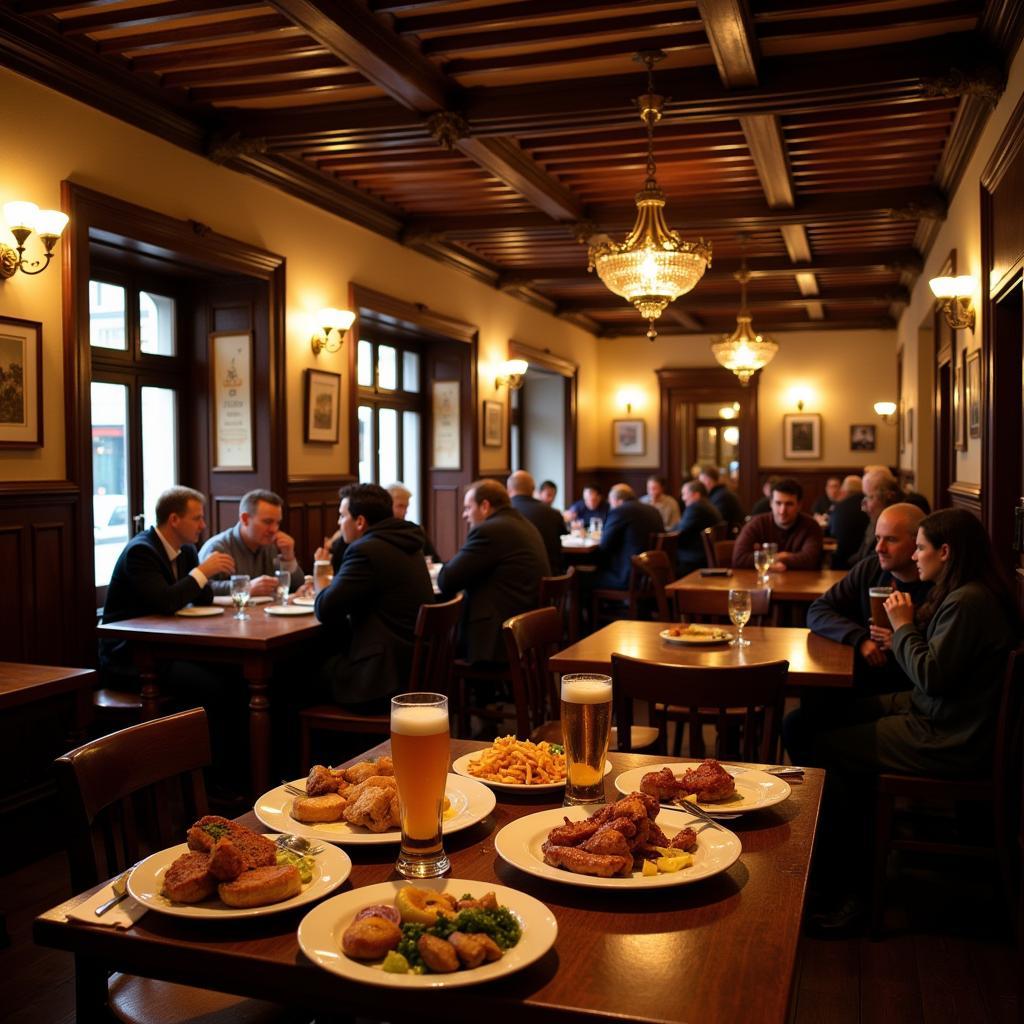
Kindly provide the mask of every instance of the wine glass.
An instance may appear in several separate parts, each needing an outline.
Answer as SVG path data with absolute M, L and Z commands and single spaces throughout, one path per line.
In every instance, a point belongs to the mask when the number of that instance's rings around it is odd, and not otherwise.
M 738 635 L 731 643 L 731 645 L 741 647 L 750 645 L 750 641 L 743 639 L 743 628 L 751 616 L 751 595 L 749 590 L 737 589 L 730 589 L 728 593 L 728 611 L 731 620 L 738 630 Z
M 758 579 L 761 586 L 767 586 L 769 581 L 769 572 L 772 562 L 772 556 L 771 551 L 762 546 L 755 548 L 754 557 L 754 565 L 758 575 Z
M 251 598 L 251 581 L 249 575 L 232 575 L 230 579 L 230 590 L 232 601 L 236 609 L 235 620 L 246 620 L 250 618 L 245 609 Z

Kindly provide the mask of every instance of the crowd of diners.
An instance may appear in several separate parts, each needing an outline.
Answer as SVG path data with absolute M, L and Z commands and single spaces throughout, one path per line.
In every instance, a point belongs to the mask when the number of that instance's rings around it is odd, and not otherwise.
M 980 521 L 964 509 L 930 511 L 923 496 L 904 492 L 887 466 L 867 466 L 863 474 L 831 479 L 812 511 L 804 512 L 802 486 L 789 477 L 765 480 L 763 497 L 746 516 L 724 472 L 705 465 L 683 484 L 678 502 L 659 475 L 650 476 L 643 496 L 621 482 L 604 492 L 592 483 L 563 512 L 556 508 L 557 486 L 518 470 L 504 482 L 484 478 L 469 485 L 462 498 L 467 540 L 436 575 L 436 596 L 428 565 L 437 555 L 423 529 L 406 518 L 411 494 L 403 485 L 350 484 L 340 490 L 338 531 L 310 555 L 333 564 L 333 579 L 315 595 L 315 615 L 325 627 L 316 662 L 289 685 L 286 713 L 328 699 L 357 712 L 382 713 L 409 678 L 415 619 L 422 603 L 464 595 L 456 655 L 474 666 L 494 668 L 506 662 L 501 625 L 512 616 L 537 607 L 540 578 L 563 571 L 562 537 L 576 521 L 600 532 L 592 566 L 578 574 L 584 609 L 594 588 L 626 588 L 633 556 L 649 548 L 653 533 L 677 533 L 679 574 L 704 566 L 703 530 L 723 521 L 734 532 L 733 567 L 752 567 L 756 545 L 776 544 L 775 573 L 821 569 L 825 535 L 835 538 L 832 566 L 849 571 L 807 610 L 807 628 L 855 650 L 854 687 L 805 696 L 784 722 L 784 746 L 793 763 L 823 767 L 829 771 L 810 923 L 824 930 L 847 927 L 861 909 L 850 880 L 863 876 L 865 814 L 849 814 L 850 800 L 881 771 L 950 777 L 984 775 L 991 749 L 1000 683 L 1008 655 L 1021 638 L 1016 602 Z M 281 529 L 283 501 L 271 491 L 255 490 L 241 498 L 238 523 L 198 545 L 205 527 L 203 494 L 177 486 L 159 496 L 155 526 L 131 539 L 115 565 L 103 614 L 104 623 L 210 603 L 236 572 L 251 576 L 253 594 L 272 594 L 279 570 L 289 572 L 293 591 L 309 584 L 291 536 Z M 176 663 L 164 669 L 172 693 L 207 706 L 215 739 L 244 731 L 220 728 L 226 717 L 223 679 L 202 666 Z M 124 678 L 134 671 L 125 643 L 104 641 L 100 653 L 103 672 Z M 869 590 L 890 586 L 885 622 L 872 620 Z

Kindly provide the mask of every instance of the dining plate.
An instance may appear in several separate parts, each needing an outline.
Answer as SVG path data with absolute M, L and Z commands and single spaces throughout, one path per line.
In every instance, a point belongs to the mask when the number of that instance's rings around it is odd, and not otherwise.
M 734 776 L 737 795 L 725 801 L 709 803 L 700 802 L 698 806 L 711 816 L 744 813 L 769 807 L 786 800 L 791 792 L 791 788 L 785 780 L 761 771 L 726 764 L 722 766 Z M 678 775 L 696 764 L 676 762 L 671 764 L 645 766 L 624 772 L 615 779 L 616 790 L 624 794 L 639 790 L 642 777 L 650 772 L 657 772 L 667 767 Z M 662 806 L 675 808 L 685 806 L 682 802 L 663 802 Z
M 293 605 L 305 606 L 312 607 L 315 603 L 315 596 L 293 596 L 290 600 Z
M 233 607 L 233 603 L 231 597 L 227 595 L 219 595 L 212 598 L 215 605 L 226 607 Z M 269 596 L 250 596 L 248 604 L 250 606 L 270 603 L 274 599 Z
M 552 828 L 564 824 L 564 818 L 579 821 L 589 817 L 598 807 L 573 806 L 549 809 L 516 819 L 500 830 L 494 838 L 495 851 L 508 864 L 536 877 L 570 885 L 606 889 L 648 889 L 690 884 L 727 870 L 739 857 L 741 850 L 739 837 L 723 827 L 705 828 L 700 832 L 692 865 L 676 872 L 645 876 L 637 871 L 632 876 L 607 878 L 573 873 L 565 869 L 553 867 L 543 860 L 542 846 Z M 657 815 L 657 822 L 669 839 L 685 828 L 702 824 L 700 819 L 682 809 L 664 809 Z
M 187 606 L 176 611 L 175 615 L 183 617 L 205 617 L 223 615 L 225 608 L 203 605 L 201 606 Z
M 182 854 L 189 852 L 188 845 L 184 843 L 153 854 L 136 866 L 128 878 L 127 887 L 131 896 L 151 910 L 168 915 L 192 918 L 217 919 L 252 917 L 272 914 L 292 909 L 320 899 L 339 887 L 348 878 L 353 863 L 344 851 L 328 844 L 314 859 L 311 882 L 305 884 L 298 895 L 277 903 L 251 908 L 231 908 L 214 898 L 197 904 L 176 903 L 161 895 L 163 877 L 170 865 Z M 266 838 L 275 839 L 276 834 L 268 834 Z
M 343 845 L 377 845 L 401 842 L 400 830 L 396 829 L 374 834 L 361 826 L 352 825 L 344 821 L 324 823 L 302 823 L 292 818 L 290 812 L 294 796 L 282 785 L 263 794 L 254 804 L 254 812 L 265 826 L 279 832 L 286 832 L 311 839 Z M 492 790 L 480 782 L 448 773 L 446 785 L 446 793 L 451 804 L 451 814 L 443 821 L 443 834 L 450 834 L 472 826 L 485 818 L 496 806 L 496 798 Z M 290 784 L 304 789 L 306 779 L 300 779 Z
M 696 646 L 719 645 L 734 640 L 734 635 L 726 630 L 718 630 L 712 635 L 672 635 L 670 631 L 666 629 L 659 633 L 660 638 L 671 644 L 689 646 Z
M 545 905 L 528 894 L 500 885 L 471 880 L 440 878 L 425 880 L 384 882 L 351 890 L 325 901 L 307 913 L 298 926 L 298 942 L 304 954 L 319 967 L 351 980 L 373 985 L 414 989 L 437 989 L 479 984 L 514 973 L 539 959 L 553 946 L 557 936 L 557 920 Z M 451 893 L 459 897 L 467 893 L 477 898 L 493 891 L 500 906 L 507 907 L 518 920 L 522 930 L 521 940 L 498 960 L 473 969 L 465 969 L 446 974 L 395 974 L 383 972 L 379 966 L 351 959 L 341 949 L 342 934 L 361 909 L 376 904 L 393 905 L 396 894 L 410 884 L 423 888 Z
M 292 603 L 287 605 L 269 605 L 263 610 L 267 614 L 281 616 L 291 616 L 308 615 L 313 614 L 314 609 L 309 606 L 297 606 Z
M 452 768 L 455 773 L 466 778 L 472 779 L 496 790 L 509 791 L 542 792 L 559 790 L 564 789 L 565 781 L 534 784 L 518 784 L 487 780 L 473 775 L 469 772 L 469 765 L 472 760 L 480 757 L 483 751 L 474 751 L 461 756 L 453 762 Z M 612 769 L 612 762 L 605 760 L 604 775 L 608 775 Z

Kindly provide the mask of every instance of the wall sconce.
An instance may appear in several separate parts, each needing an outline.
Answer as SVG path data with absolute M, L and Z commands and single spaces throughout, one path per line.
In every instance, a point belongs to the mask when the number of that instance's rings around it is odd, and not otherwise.
M 882 419 L 884 423 L 891 425 L 895 422 L 895 416 L 897 405 L 895 402 L 887 401 L 880 401 L 873 404 L 874 412 Z
M 634 406 L 640 406 L 643 395 L 640 391 L 630 388 L 625 388 L 618 391 L 615 398 L 616 404 L 621 405 L 625 410 L 627 416 L 632 415 Z
M 523 384 L 523 378 L 528 368 L 528 361 L 521 359 L 509 359 L 500 365 L 495 381 L 495 392 L 504 384 L 512 391 L 520 389 Z
M 809 403 L 813 397 L 813 393 L 811 389 L 805 386 L 795 386 L 789 390 L 789 399 L 795 406 L 798 412 L 803 412 L 805 405 Z
M 356 314 L 352 311 L 329 308 L 324 308 L 316 314 L 316 322 L 320 324 L 320 330 L 312 336 L 311 344 L 314 355 L 318 355 L 322 351 L 333 353 L 339 351 L 345 341 L 345 336 L 355 319 Z
M 40 210 L 34 203 L 18 201 L 6 203 L 3 209 L 5 220 L 17 243 L 17 250 L 0 242 L 0 279 L 10 278 L 19 270 L 30 276 L 41 273 L 50 263 L 54 249 L 69 219 L 66 214 L 55 210 Z M 45 247 L 44 260 L 26 261 L 24 257 L 24 244 L 34 230 Z
M 938 277 L 930 280 L 929 285 L 935 297 L 940 300 L 944 317 L 948 325 L 954 330 L 968 328 L 974 331 L 976 315 L 970 304 L 970 299 L 974 292 L 975 286 L 974 278 L 968 276 Z

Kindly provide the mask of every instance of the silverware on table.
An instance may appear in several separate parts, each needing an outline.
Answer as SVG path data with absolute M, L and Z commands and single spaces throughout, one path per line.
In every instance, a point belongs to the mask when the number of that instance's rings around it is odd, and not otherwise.
M 782 765 L 769 767 L 765 769 L 765 773 L 775 776 L 802 775 L 806 772 L 803 766 Z
M 307 791 L 286 781 L 282 781 L 282 785 L 286 792 L 296 796 L 305 797 L 307 796 Z
M 127 889 L 127 881 L 129 876 L 135 865 L 133 867 L 126 870 L 114 880 L 111 886 L 114 893 L 113 897 L 102 904 L 94 910 L 95 916 L 100 917 L 106 913 L 129 896 Z
M 275 843 L 280 849 L 289 851 L 300 856 L 315 856 L 324 851 L 324 845 L 314 845 L 306 838 L 290 834 L 281 834 L 276 837 Z
M 719 820 L 713 817 L 705 811 L 697 806 L 693 801 L 682 800 L 670 806 L 676 809 L 680 809 L 690 813 L 710 826 L 720 830 L 725 831 L 724 826 L 719 824 Z M 739 817 L 739 815 L 728 815 L 729 818 Z

